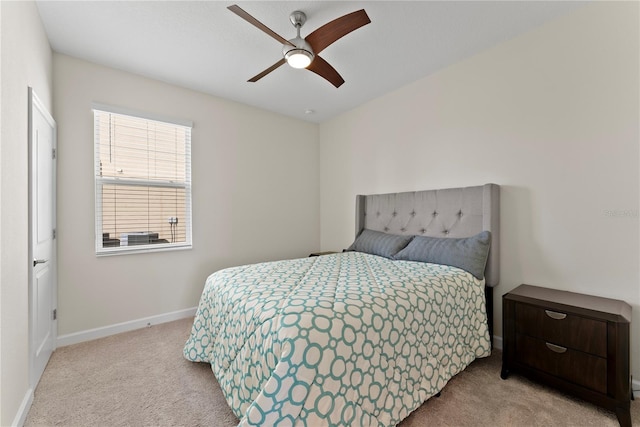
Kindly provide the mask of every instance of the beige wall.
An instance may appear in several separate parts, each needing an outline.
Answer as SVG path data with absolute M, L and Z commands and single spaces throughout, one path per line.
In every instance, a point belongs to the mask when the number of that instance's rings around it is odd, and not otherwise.
M 319 174 L 317 125 L 304 122 L 112 69 L 99 66 L 60 54 L 54 54 L 54 114 L 58 122 L 58 242 L 59 336 L 195 307 L 198 302 L 206 277 L 220 268 L 251 262 L 306 256 L 319 248 Z M 192 132 L 193 250 L 103 257 L 96 258 L 94 247 L 93 118 L 91 108 L 92 101 L 179 119 L 191 120 L 194 124 Z
M 501 284 L 495 291 L 495 334 L 501 336 L 501 295 L 522 282 L 627 300 L 634 308 L 632 359 L 635 378 L 640 378 L 639 175 L 639 4 L 635 2 L 600 2 L 589 6 L 382 97 L 320 125 L 321 246 L 323 250 L 342 249 L 354 239 L 355 195 L 497 183 L 502 186 Z
M 0 425 L 11 425 L 20 410 L 32 395 L 29 388 L 28 307 L 28 278 L 29 274 L 28 239 L 28 86 L 32 87 L 46 107 L 51 109 L 52 89 L 52 53 L 34 2 L 0 2 L 1 99 L 0 108 L 1 123 L 0 138 L 0 326 Z

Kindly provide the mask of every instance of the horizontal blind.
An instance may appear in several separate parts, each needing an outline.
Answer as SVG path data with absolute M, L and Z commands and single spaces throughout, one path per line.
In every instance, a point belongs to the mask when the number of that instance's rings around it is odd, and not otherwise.
M 103 254 L 156 250 L 191 246 L 191 180 L 190 157 L 191 127 L 98 109 L 94 109 L 94 133 L 96 204 L 96 253 Z

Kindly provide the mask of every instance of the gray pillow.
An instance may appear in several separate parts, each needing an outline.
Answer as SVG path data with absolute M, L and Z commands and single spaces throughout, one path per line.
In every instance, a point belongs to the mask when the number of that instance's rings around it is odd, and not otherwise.
M 483 231 L 474 236 L 466 238 L 439 238 L 423 236 L 417 236 L 402 250 L 394 256 L 394 259 L 425 262 L 447 265 L 460 268 L 470 273 L 480 280 L 484 278 L 484 272 L 488 256 L 491 240 L 491 235 L 489 231 Z
M 408 244 L 414 236 L 400 235 L 394 235 L 368 229 L 363 229 L 353 243 L 346 251 L 356 251 L 391 258 Z

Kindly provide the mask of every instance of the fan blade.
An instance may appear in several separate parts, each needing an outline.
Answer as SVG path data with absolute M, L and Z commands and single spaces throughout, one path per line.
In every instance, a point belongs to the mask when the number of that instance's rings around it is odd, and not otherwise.
M 268 74 L 282 65 L 286 62 L 284 58 L 274 64 L 270 67 L 248 80 L 248 82 L 256 82 L 260 79 Z
M 334 42 L 349 33 L 371 22 L 364 9 L 342 16 L 322 26 L 311 33 L 305 39 L 311 46 L 315 54 L 319 53 Z
M 324 78 L 332 84 L 337 88 L 341 86 L 344 82 L 344 80 L 334 68 L 320 56 L 316 55 L 314 59 L 311 63 L 307 68 L 309 70 Z
M 263 24 L 251 15 L 245 11 L 237 5 L 228 6 L 228 9 L 237 15 L 256 27 L 272 37 L 278 41 L 283 44 L 287 44 L 295 47 L 295 45 L 282 37 Z

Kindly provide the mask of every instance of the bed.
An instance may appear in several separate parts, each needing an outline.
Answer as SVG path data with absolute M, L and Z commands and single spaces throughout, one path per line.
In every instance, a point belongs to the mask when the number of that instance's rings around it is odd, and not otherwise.
M 217 271 L 207 278 L 190 335 L 184 347 L 184 355 L 189 361 L 210 363 L 226 399 L 242 425 L 269 426 L 395 426 L 429 398 L 439 393 L 449 380 L 477 358 L 491 355 L 491 288 L 499 282 L 499 185 L 487 184 L 482 186 L 386 194 L 356 196 L 356 239 L 343 253 L 233 267 Z

